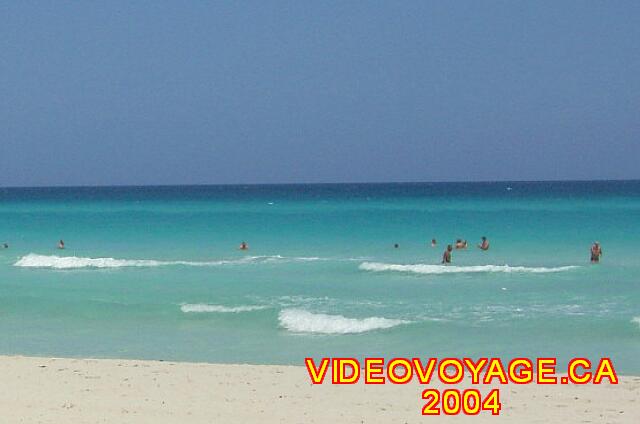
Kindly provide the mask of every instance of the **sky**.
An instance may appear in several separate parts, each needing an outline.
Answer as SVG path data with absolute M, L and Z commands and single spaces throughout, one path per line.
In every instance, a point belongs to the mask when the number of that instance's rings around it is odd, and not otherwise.
M 0 186 L 213 184 L 602 179 L 640 179 L 640 1 L 561 1 L 514 2 L 508 1 L 272 1 L 186 2 L 154 0 L 97 2 L 7 1 L 0 3 Z

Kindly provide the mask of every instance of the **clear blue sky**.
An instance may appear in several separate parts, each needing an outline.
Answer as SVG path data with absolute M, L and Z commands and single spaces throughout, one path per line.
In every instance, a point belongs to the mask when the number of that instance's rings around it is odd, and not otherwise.
M 403 1 L 181 2 L 154 1 L 48 2 L 4 1 L 0 7 L 0 185 L 68 185 L 326 182 L 640 178 L 640 1 L 590 2 Z

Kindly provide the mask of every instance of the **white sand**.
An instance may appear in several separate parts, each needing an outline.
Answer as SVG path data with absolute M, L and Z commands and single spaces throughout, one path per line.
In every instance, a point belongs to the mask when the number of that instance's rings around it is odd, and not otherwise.
M 173 423 L 417 423 L 461 421 L 479 423 L 640 423 L 640 377 L 622 377 L 619 385 L 553 386 L 523 385 L 502 385 L 501 398 L 503 408 L 498 418 L 486 412 L 474 417 L 424 417 L 420 414 L 423 402 L 420 398 L 423 387 L 417 384 L 372 386 L 361 384 L 349 386 L 312 386 L 304 367 L 200 364 L 121 360 L 89 360 L 12 357 L 0 357 L 0 423 L 151 423 L 156 424 Z

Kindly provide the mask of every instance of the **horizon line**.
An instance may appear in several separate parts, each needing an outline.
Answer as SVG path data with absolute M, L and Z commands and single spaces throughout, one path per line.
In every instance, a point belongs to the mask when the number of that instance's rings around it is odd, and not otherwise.
M 477 184 L 500 183 L 545 183 L 600 182 L 640 182 L 640 178 L 631 178 L 629 179 L 566 179 L 518 180 L 479 180 L 473 181 L 469 180 L 409 181 L 380 181 L 358 182 L 311 182 L 289 183 L 199 183 L 157 184 L 108 184 L 54 185 L 40 185 L 6 186 L 0 185 L 0 189 L 29 189 L 52 188 L 128 188 L 151 187 L 161 188 L 164 187 L 205 187 L 226 186 L 230 187 L 247 186 L 303 186 L 352 185 L 390 185 L 413 184 Z

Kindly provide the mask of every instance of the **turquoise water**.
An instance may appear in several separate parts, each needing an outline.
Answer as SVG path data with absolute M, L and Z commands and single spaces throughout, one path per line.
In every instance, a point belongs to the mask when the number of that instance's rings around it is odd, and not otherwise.
M 640 372 L 640 182 L 520 183 L 87 188 L 0 189 L 0 242 L 6 241 L 11 247 L 0 251 L 0 353 L 86 357 L 114 357 L 219 362 L 301 364 L 305 356 L 540 356 L 610 356 L 623 374 Z M 453 252 L 453 265 L 444 268 L 438 265 L 445 244 L 459 238 L 469 239 L 471 248 Z M 594 239 L 602 242 L 604 253 L 602 264 L 589 264 L 589 248 Z M 486 253 L 474 247 L 483 234 L 490 238 L 492 248 Z M 247 253 L 236 248 L 245 239 L 251 247 Z M 55 248 L 60 237 L 67 243 L 64 252 Z M 436 249 L 429 246 L 431 238 L 439 240 Z

